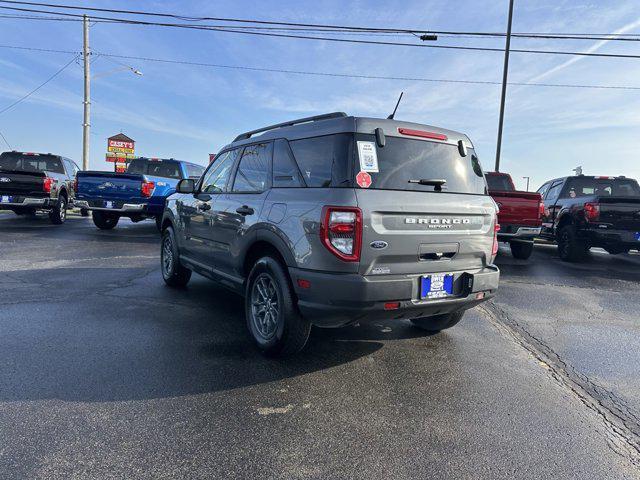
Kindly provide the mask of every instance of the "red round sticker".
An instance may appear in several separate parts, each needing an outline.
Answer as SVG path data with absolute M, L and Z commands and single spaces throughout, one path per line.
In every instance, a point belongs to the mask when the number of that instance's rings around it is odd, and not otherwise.
M 356 179 L 356 181 L 358 185 L 362 188 L 368 188 L 371 186 L 372 182 L 371 175 L 367 172 L 361 171 L 357 174 Z

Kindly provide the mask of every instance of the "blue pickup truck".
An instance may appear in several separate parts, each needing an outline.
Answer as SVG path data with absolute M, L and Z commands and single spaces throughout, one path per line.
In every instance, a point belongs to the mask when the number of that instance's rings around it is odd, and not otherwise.
M 205 167 L 192 163 L 171 159 L 137 158 L 130 163 L 126 173 L 119 173 L 96 171 L 88 171 L 78 172 L 77 177 L 75 206 L 92 211 L 93 222 L 98 228 L 106 230 L 113 229 L 121 217 L 126 217 L 135 222 L 154 217 L 159 229 L 166 198 L 175 192 L 176 185 L 183 178 L 199 179 Z

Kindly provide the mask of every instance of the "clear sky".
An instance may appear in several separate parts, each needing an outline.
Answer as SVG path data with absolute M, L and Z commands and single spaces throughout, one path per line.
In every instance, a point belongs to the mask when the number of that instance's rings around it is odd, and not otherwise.
M 91 169 L 109 169 L 104 159 L 107 137 L 122 131 L 136 140 L 139 155 L 180 158 L 206 164 L 209 152 L 215 152 L 239 132 L 298 117 L 334 111 L 358 115 L 384 117 L 390 113 L 401 90 L 406 93 L 396 118 L 445 127 L 467 133 L 475 144 L 485 170 L 493 170 L 500 97 L 500 86 L 320 77 L 150 62 L 143 60 L 120 60 L 143 72 L 143 77 L 127 71 L 112 72 L 120 66 L 104 57 L 94 57 Z M 91 45 L 95 52 L 253 67 L 386 76 L 501 81 L 503 53 L 347 44 L 141 26 L 98 24 L 91 27 Z M 518 187 L 525 186 L 521 176 L 530 175 L 532 190 L 549 178 L 570 174 L 573 167 L 582 164 L 585 174 L 640 176 L 640 163 L 635 156 L 640 135 L 640 90 L 603 90 L 521 86 L 508 87 L 501 170 L 512 173 Z M 506 29 L 508 1 L 480 0 L 291 1 L 106 1 L 76 2 L 69 0 L 64 3 L 127 9 L 143 9 L 192 16 L 209 16 L 384 27 L 500 32 Z M 61 153 L 81 162 L 82 68 L 74 64 L 26 101 L 0 115 L 0 129 L 15 150 Z M 636 0 L 606 1 L 515 0 L 513 32 L 640 33 L 640 14 Z M 572 57 L 514 53 L 511 57 L 510 81 L 640 86 L 640 60 Z M 0 110 L 38 85 L 74 57 L 70 54 L 30 52 L 0 47 Z M 0 44 L 77 51 L 81 49 L 82 27 L 78 22 L 52 22 L 0 18 Z M 637 42 L 613 42 L 513 39 L 512 48 L 556 49 L 639 54 Z M 437 43 L 497 47 L 504 46 L 504 39 L 459 39 L 440 37 Z

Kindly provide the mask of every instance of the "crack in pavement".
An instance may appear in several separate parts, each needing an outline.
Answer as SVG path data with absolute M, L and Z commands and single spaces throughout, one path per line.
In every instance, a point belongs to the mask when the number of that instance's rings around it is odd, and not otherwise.
M 580 402 L 597 415 L 605 427 L 607 443 L 613 451 L 627 459 L 635 466 L 640 468 L 640 417 L 621 399 L 611 392 L 598 385 L 566 363 L 549 345 L 529 332 L 525 327 L 507 313 L 492 300 L 478 307 L 478 308 L 498 330 L 509 337 L 526 350 L 538 361 L 546 365 L 553 379 L 557 381 L 560 386 L 566 388 L 578 398 Z

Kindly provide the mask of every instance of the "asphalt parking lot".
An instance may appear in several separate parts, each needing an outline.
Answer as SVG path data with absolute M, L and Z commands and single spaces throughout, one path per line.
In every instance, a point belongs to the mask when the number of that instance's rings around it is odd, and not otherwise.
M 640 255 L 615 256 L 594 252 L 585 264 L 571 265 L 559 261 L 553 246 L 539 245 L 530 261 L 514 260 L 505 248 L 498 261 L 503 273 L 497 299 L 469 312 L 458 327 L 431 337 L 403 322 L 384 322 L 333 330 L 314 330 L 307 350 L 288 361 L 266 360 L 255 351 L 245 329 L 241 299 L 197 275 L 184 292 L 165 288 L 159 270 L 159 236 L 152 221 L 134 225 L 124 220 L 114 231 L 98 231 L 89 219 L 71 215 L 64 227 L 50 225 L 46 217 L 30 219 L 0 213 L 0 478 L 586 478 L 640 478 L 640 296 Z

